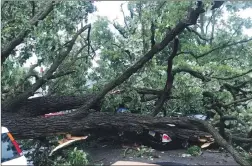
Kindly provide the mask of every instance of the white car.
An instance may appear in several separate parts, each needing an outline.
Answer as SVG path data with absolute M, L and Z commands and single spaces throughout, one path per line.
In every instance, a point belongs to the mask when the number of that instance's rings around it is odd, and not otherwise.
M 9 131 L 6 127 L 1 127 L 1 165 L 29 165 L 27 164 L 27 160 L 26 158 L 23 154 L 21 149 L 20 148 L 18 144 Z

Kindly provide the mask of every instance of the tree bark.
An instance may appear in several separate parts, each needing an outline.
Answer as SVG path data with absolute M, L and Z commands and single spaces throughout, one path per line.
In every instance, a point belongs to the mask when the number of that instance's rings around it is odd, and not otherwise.
M 187 18 L 182 21 L 181 21 L 170 31 L 169 31 L 161 42 L 156 44 L 141 58 L 133 65 L 130 67 L 124 72 L 121 75 L 114 79 L 104 86 L 103 90 L 101 90 L 94 99 L 85 105 L 84 105 L 80 108 L 83 110 L 87 110 L 92 107 L 92 106 L 103 98 L 110 91 L 116 87 L 121 84 L 140 69 L 149 61 L 153 58 L 155 54 L 161 51 L 178 35 L 187 27 L 191 25 L 197 24 L 197 20 L 200 14 L 206 12 L 203 8 L 203 4 L 202 3 L 198 3 L 197 7 L 195 9 L 191 8 L 189 14 L 188 12 Z M 77 118 L 80 118 L 82 113 L 80 112 L 74 116 Z M 84 111 L 83 114 L 85 114 Z
M 187 118 L 171 118 L 167 117 L 163 118 L 154 118 L 151 116 L 145 116 L 134 114 L 124 114 L 114 115 L 110 113 L 105 113 L 95 112 L 87 115 L 83 118 L 79 120 L 75 120 L 71 113 L 61 116 L 56 116 L 47 118 L 41 117 L 32 118 L 22 117 L 16 117 L 12 118 L 5 116 L 2 117 L 2 126 L 8 126 L 9 130 L 13 133 L 15 137 L 20 138 L 34 138 L 44 136 L 48 136 L 58 134 L 69 133 L 77 135 L 83 135 L 86 133 L 96 133 L 103 132 L 101 133 L 130 132 L 143 132 L 143 130 L 154 130 L 154 131 L 167 134 L 174 138 L 196 141 L 198 136 L 210 135 L 206 132 L 204 132 L 203 127 L 191 124 Z
M 248 166 L 250 165 L 248 161 L 239 154 L 232 146 L 219 134 L 217 130 L 213 129 L 215 128 L 207 122 L 199 120 L 194 120 L 196 119 L 190 121 L 193 122 L 195 124 L 201 125 L 203 127 L 212 135 L 217 143 L 224 148 L 232 155 L 236 162 L 242 166 Z
M 85 94 L 87 95 L 79 96 L 50 96 L 40 97 L 29 99 L 21 103 L 18 112 L 21 115 L 25 117 L 35 117 L 37 116 L 60 111 L 76 109 L 78 108 L 87 102 L 91 99 L 95 97 L 95 94 Z M 90 108 L 100 112 L 101 106 L 101 102 L 97 102 L 93 107 Z
M 172 54 L 169 56 L 167 66 L 167 78 L 165 86 L 163 91 L 158 101 L 157 102 L 155 109 L 153 113 L 153 116 L 156 116 L 160 111 L 167 98 L 171 95 L 171 91 L 173 84 L 174 77 L 172 73 L 173 61 L 173 60 L 177 54 L 178 49 L 179 45 L 179 39 L 176 37 L 174 40 L 174 44 Z M 164 117 L 166 113 L 164 110 Z

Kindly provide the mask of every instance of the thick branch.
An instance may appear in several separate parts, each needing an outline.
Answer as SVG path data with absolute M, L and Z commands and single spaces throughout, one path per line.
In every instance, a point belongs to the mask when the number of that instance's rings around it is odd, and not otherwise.
M 182 68 L 177 68 L 173 70 L 174 77 L 177 73 L 183 72 L 188 73 L 193 76 L 200 79 L 204 82 L 210 81 L 211 79 L 205 76 L 201 73 L 193 70 L 189 68 L 185 68 L 186 67 Z
M 160 95 L 160 99 L 157 102 L 155 109 L 153 113 L 153 116 L 156 116 L 160 111 L 163 106 L 164 103 L 167 98 L 167 95 L 170 96 L 171 90 L 173 83 L 174 75 L 173 77 L 172 72 L 173 60 L 174 58 L 177 54 L 178 49 L 179 45 L 179 39 L 176 37 L 174 40 L 173 52 L 172 53 L 169 57 L 167 67 L 167 78 L 165 87 L 163 92 L 161 96 Z
M 53 1 L 49 1 L 44 9 L 37 14 L 31 19 L 29 23 L 30 25 L 25 28 L 25 29 L 18 34 L 18 36 L 8 43 L 5 48 L 2 49 L 1 54 L 1 63 L 3 64 L 4 62 L 15 48 L 17 46 L 22 43 L 24 39 L 31 30 L 31 28 L 29 26 L 33 26 L 37 24 L 40 20 L 43 20 L 53 9 L 54 4 L 55 6 L 55 2 Z
M 90 55 L 90 50 L 91 44 L 90 37 L 91 27 L 91 23 L 90 26 L 88 28 L 87 41 L 88 45 L 87 43 L 88 47 L 88 55 Z
M 151 41 L 151 46 L 152 48 L 155 44 L 155 25 L 153 20 L 151 23 L 151 39 L 150 37 Z
M 242 166 L 246 166 L 250 165 L 247 160 L 243 158 L 228 142 L 219 135 L 218 131 L 215 130 L 214 127 L 207 122 L 206 121 L 194 120 L 196 119 L 192 120 L 192 122 L 197 123 L 199 125 L 200 125 L 206 129 L 214 138 L 217 143 L 224 148 L 232 155 L 236 162 Z
M 188 18 L 183 21 L 178 23 L 170 32 L 166 34 L 165 38 L 159 43 L 154 45 L 151 49 L 150 51 L 149 51 L 132 66 L 129 68 L 121 75 L 113 80 L 109 83 L 105 85 L 103 90 L 99 93 L 95 99 L 90 101 L 91 102 L 86 105 L 85 105 L 80 109 L 85 110 L 87 110 L 93 105 L 104 97 L 106 94 L 117 86 L 121 84 L 125 81 L 133 74 L 143 67 L 147 62 L 151 60 L 154 55 L 162 50 L 179 34 L 188 26 L 195 24 L 196 24 L 199 14 L 205 12 L 202 5 L 200 5 L 195 9 L 191 9 L 191 11 L 189 14 Z M 81 116 L 78 112 L 75 117 L 77 118 L 81 118 Z
M 90 98 L 94 98 L 96 96 L 93 94 L 86 94 L 88 95 L 78 96 L 50 96 L 40 97 L 29 99 L 21 103 L 21 107 L 19 107 L 18 114 L 19 114 L 25 117 L 33 117 L 50 113 L 68 110 L 76 109 L 78 108 L 87 102 Z M 99 109 L 101 103 L 97 103 L 91 108 L 100 111 L 100 107 Z

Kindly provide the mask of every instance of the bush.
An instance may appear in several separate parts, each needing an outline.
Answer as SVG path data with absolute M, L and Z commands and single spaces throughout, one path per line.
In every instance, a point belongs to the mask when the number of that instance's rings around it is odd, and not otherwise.
M 77 150 L 77 148 L 76 146 L 73 150 L 69 150 L 67 154 L 66 158 L 62 158 L 61 156 L 59 157 L 55 160 L 53 165 L 57 166 L 64 165 L 69 165 L 74 166 L 85 165 L 89 164 L 88 157 L 88 155 L 86 153 L 81 150 Z
M 201 148 L 197 146 L 192 146 L 187 149 L 187 153 L 193 156 L 197 156 L 201 154 Z

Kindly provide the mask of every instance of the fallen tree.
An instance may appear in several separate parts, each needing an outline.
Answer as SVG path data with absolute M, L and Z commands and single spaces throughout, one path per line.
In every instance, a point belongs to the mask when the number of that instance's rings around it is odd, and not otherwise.
M 145 116 L 134 114 L 126 114 L 114 115 L 110 113 L 105 113 L 91 112 L 81 119 L 76 121 L 70 113 L 63 116 L 58 116 L 46 118 L 41 117 L 31 118 L 18 118 L 12 119 L 8 117 L 7 119 L 5 115 L 2 119 L 2 124 L 6 125 L 11 130 L 15 137 L 24 138 L 35 138 L 43 136 L 48 136 L 56 134 L 65 134 L 67 133 L 80 135 L 88 133 L 93 133 L 102 132 L 106 133 L 106 131 L 113 132 L 142 132 L 144 129 L 156 131 L 162 133 L 166 133 L 174 137 L 174 138 L 194 140 L 199 136 L 203 136 L 207 134 L 202 127 L 190 123 L 190 121 L 186 118 L 154 118 L 150 116 Z M 15 124 L 19 124 L 18 126 Z
M 125 81 L 140 69 L 158 53 L 164 49 L 170 42 L 186 28 L 191 25 L 195 25 L 200 14 L 205 12 L 202 2 L 199 1 L 196 8 L 190 8 L 187 18 L 179 22 L 171 31 L 167 32 L 163 39 L 160 43 L 154 44 L 150 50 L 134 64 L 119 76 L 105 85 L 103 89 L 93 96 L 83 96 L 83 98 L 72 97 L 43 97 L 36 99 L 27 99 L 31 96 L 42 86 L 46 84 L 50 80 L 62 75 L 57 69 L 70 53 L 77 39 L 87 28 L 90 33 L 91 24 L 87 25 L 78 30 L 72 37 L 72 39 L 65 43 L 57 52 L 53 52 L 55 55 L 54 61 L 47 72 L 43 76 L 38 78 L 34 84 L 27 90 L 20 94 L 13 95 L 2 104 L 3 111 L 2 114 L 2 125 L 8 126 L 8 127 L 17 138 L 35 138 L 53 135 L 70 133 L 74 135 L 80 135 L 89 133 L 98 134 L 113 134 L 118 135 L 118 132 L 143 132 L 143 130 L 153 130 L 162 133 L 166 133 L 176 140 L 179 139 L 184 140 L 188 140 L 193 142 L 197 142 L 199 137 L 208 135 L 208 131 L 211 133 L 214 130 L 202 128 L 203 126 L 194 124 L 186 118 L 156 118 L 131 114 L 125 115 L 115 115 L 103 113 L 88 113 L 91 108 L 95 109 L 98 102 L 99 104 L 107 93 Z M 76 109 L 78 110 L 66 115 L 47 118 L 39 116 L 50 112 L 56 112 L 68 109 Z M 243 160 L 241 158 L 234 150 L 222 142 L 217 142 L 226 148 L 234 156 L 238 163 Z M 21 41 L 12 47 L 2 49 L 9 51 L 4 56 L 5 60 L 9 56 L 9 52 L 13 51 L 16 46 L 21 43 L 25 36 L 24 34 Z M 218 133 L 214 131 L 213 137 L 219 138 Z M 88 41 L 88 47 L 91 47 Z M 169 71 L 170 75 L 173 71 Z M 222 139 L 216 139 L 217 141 Z

